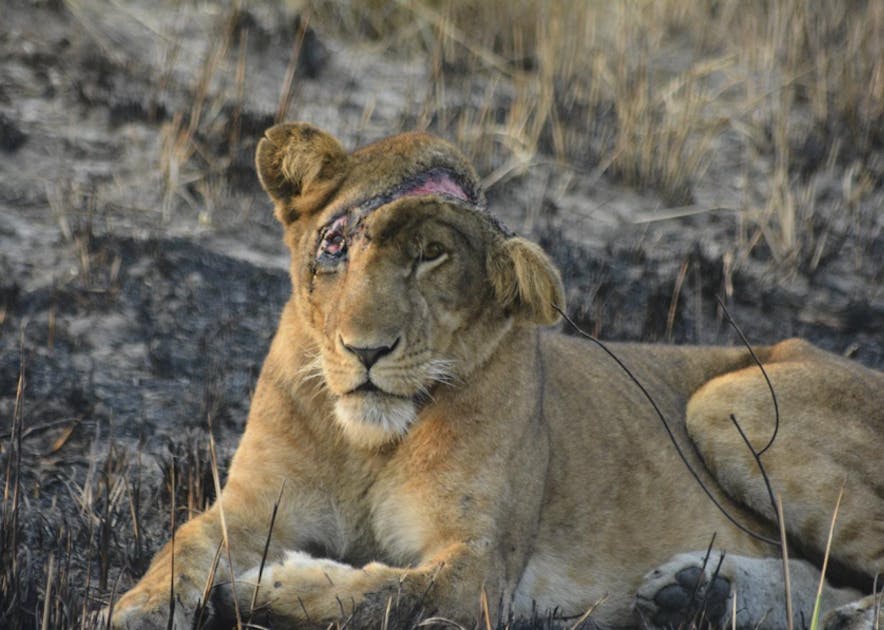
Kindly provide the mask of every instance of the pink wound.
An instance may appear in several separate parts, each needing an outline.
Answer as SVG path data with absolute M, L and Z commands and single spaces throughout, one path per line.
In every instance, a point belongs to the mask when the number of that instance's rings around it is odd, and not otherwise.
M 429 194 L 441 194 L 461 199 L 465 201 L 469 201 L 468 197 L 461 187 L 450 177 L 446 175 L 431 178 L 404 192 L 402 196 L 413 196 Z

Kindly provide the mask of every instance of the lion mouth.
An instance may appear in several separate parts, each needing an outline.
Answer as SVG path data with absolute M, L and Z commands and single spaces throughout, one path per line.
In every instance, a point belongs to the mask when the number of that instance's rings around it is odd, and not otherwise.
M 345 393 L 344 396 L 348 396 L 361 394 L 366 395 L 372 395 L 378 397 L 385 397 L 394 398 L 417 403 L 421 397 L 417 395 L 412 396 L 393 393 L 385 390 L 378 386 L 370 378 L 357 387 Z
M 385 393 L 376 385 L 370 380 L 367 380 L 349 393 Z
M 364 446 L 377 446 L 403 437 L 416 420 L 421 411 L 432 399 L 428 391 L 419 392 L 412 396 L 399 395 L 385 391 L 368 379 L 356 388 L 338 397 L 335 403 L 335 415 L 337 422 L 351 441 Z
M 377 392 L 354 392 L 340 397 L 335 403 L 334 411 L 337 422 L 349 439 L 355 443 L 370 447 L 374 447 L 400 438 L 405 435 L 417 416 L 418 408 L 413 399 Z

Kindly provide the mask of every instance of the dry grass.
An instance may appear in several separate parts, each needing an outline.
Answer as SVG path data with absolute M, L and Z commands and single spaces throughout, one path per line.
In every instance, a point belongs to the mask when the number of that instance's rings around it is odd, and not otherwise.
M 825 243 L 811 229 L 815 181 L 806 174 L 827 169 L 857 181 L 843 207 L 848 211 L 884 174 L 884 165 L 869 159 L 884 143 L 884 4 L 858 1 L 849 6 L 800 0 L 748 5 L 738 0 L 696 3 L 685 0 L 602 2 L 567 0 L 468 3 L 450 0 L 385 3 L 374 0 L 356 0 L 346 3 L 305 2 L 318 28 L 372 41 L 394 52 L 419 49 L 427 53 L 434 85 L 415 124 L 440 128 L 466 147 L 491 186 L 527 171 L 536 161 L 552 159 L 613 176 L 629 186 L 658 191 L 670 206 L 692 203 L 695 189 L 724 141 L 738 144 L 744 170 L 742 199 L 735 208 L 744 219 L 743 255 L 763 239 L 776 261 L 798 260 L 812 267 Z M 451 94 L 478 93 L 483 97 L 453 104 Z
M 730 176 L 735 167 L 743 169 L 740 196 L 724 200 L 744 221 L 737 248 L 743 257 L 762 241 L 776 262 L 792 262 L 812 271 L 826 245 L 826 237 L 811 229 L 817 171 L 851 182 L 842 205 L 847 213 L 884 175 L 880 155 L 884 134 L 884 6 L 876 2 L 855 2 L 846 11 L 841 5 L 800 0 L 748 5 L 737 0 L 698 3 L 685 0 L 601 2 L 562 0 L 472 3 L 454 0 L 353 0 L 342 4 L 304 0 L 290 3 L 301 17 L 291 42 L 290 60 L 276 108 L 276 121 L 290 116 L 298 88 L 295 76 L 307 26 L 396 55 L 423 54 L 432 80 L 412 117 L 405 117 L 404 127 L 432 128 L 453 137 L 477 163 L 489 188 L 526 173 L 535 163 L 553 160 L 573 169 L 608 176 L 632 188 L 655 191 L 670 208 L 693 204 L 711 165 Z M 220 16 L 215 43 L 205 54 L 189 110 L 173 113 L 165 129 L 161 167 L 166 187 L 166 214 L 180 198 L 209 222 L 214 198 L 219 194 L 217 179 L 230 166 L 230 154 L 213 150 L 204 139 L 227 136 L 227 148 L 240 140 L 239 119 L 243 94 L 247 31 L 238 30 L 241 13 L 235 7 Z M 717 158 L 724 145 L 738 158 Z M 233 76 L 218 82 L 220 68 Z M 174 43 L 168 57 L 174 63 Z M 228 87 L 211 90 L 217 82 Z
M 133 460 L 113 439 L 96 428 L 83 475 L 49 467 L 45 447 L 32 445 L 34 432 L 44 427 L 27 426 L 27 365 L 23 351 L 14 412 L 9 432 L 0 437 L 0 461 L 3 477 L 3 494 L 0 500 L 0 627 L 16 630 L 27 628 L 96 628 L 96 611 L 120 594 L 119 584 L 124 572 L 134 576 L 143 573 L 155 549 L 169 534 L 157 521 L 155 513 L 171 514 L 174 523 L 176 508 L 183 513 L 177 517 L 181 522 L 206 508 L 214 498 L 211 465 L 206 445 L 190 437 L 173 446 L 169 457 L 160 463 L 164 483 L 152 493 L 142 486 L 142 461 Z M 51 452 L 59 451 L 72 433 L 66 430 L 52 443 Z M 41 493 L 54 493 L 50 511 L 46 510 Z M 68 488 L 59 494 L 58 485 Z
M 229 99 L 233 108 L 228 134 L 231 140 L 239 140 L 239 120 L 244 88 L 244 54 L 246 43 L 242 35 L 235 30 L 237 11 L 232 8 L 218 28 L 220 32 L 213 46 L 208 48 L 192 90 L 193 97 L 189 111 L 177 111 L 163 128 L 163 147 L 160 158 L 160 168 L 165 186 L 163 213 L 168 219 L 177 198 L 183 199 L 191 207 L 200 209 L 200 221 L 211 223 L 211 211 L 215 196 L 212 184 L 213 178 L 224 173 L 230 164 L 230 155 L 216 155 L 200 138 L 211 133 L 221 134 L 223 130 L 212 127 L 226 127 L 228 121 L 220 116 L 222 108 Z M 240 34 L 233 94 L 220 97 L 211 90 L 220 66 L 230 52 L 231 42 Z M 175 60 L 175 41 L 167 57 L 170 69 Z

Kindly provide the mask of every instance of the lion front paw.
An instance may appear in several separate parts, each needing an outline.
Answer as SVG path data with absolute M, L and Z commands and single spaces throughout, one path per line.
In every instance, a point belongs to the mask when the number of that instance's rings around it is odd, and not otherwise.
M 116 630 L 143 630 L 160 629 L 189 630 L 206 626 L 213 617 L 211 606 L 201 606 L 198 601 L 185 601 L 181 596 L 176 596 L 173 602 L 169 596 L 153 595 L 135 590 L 125 594 L 112 609 L 106 609 L 101 612 L 98 627 L 107 627 L 107 616 L 111 616 L 110 627 Z
M 213 590 L 211 599 L 216 617 L 222 624 L 235 623 L 237 619 L 254 624 L 308 625 L 313 624 L 328 625 L 320 622 L 345 617 L 354 599 L 345 586 L 356 570 L 352 566 L 329 559 L 317 558 L 301 551 L 287 551 L 284 561 L 269 564 L 262 569 L 254 568 L 239 575 L 235 582 L 218 583 Z
M 645 576 L 644 582 L 637 592 L 635 606 L 637 613 L 649 627 L 664 628 L 689 627 L 692 623 L 707 622 L 718 624 L 726 614 L 731 594 L 731 582 L 716 572 L 717 559 L 712 558 L 704 565 L 705 553 L 699 552 L 680 555 Z

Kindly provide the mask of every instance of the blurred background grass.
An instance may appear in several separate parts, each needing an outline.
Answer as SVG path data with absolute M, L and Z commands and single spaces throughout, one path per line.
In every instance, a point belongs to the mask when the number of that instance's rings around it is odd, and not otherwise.
M 802 245 L 803 221 L 809 220 L 798 207 L 811 175 L 825 167 L 836 168 L 852 180 L 847 205 L 882 181 L 881 147 L 884 142 L 884 4 L 877 2 L 815 2 L 807 0 L 768 2 L 666 0 L 609 2 L 576 0 L 466 2 L 356 0 L 339 3 L 309 2 L 293 4 L 319 28 L 347 39 L 367 41 L 397 56 L 419 49 L 431 64 L 433 93 L 427 94 L 413 126 L 447 130 L 477 160 L 489 186 L 522 173 L 538 160 L 551 158 L 577 169 L 598 170 L 630 186 L 658 191 L 670 206 L 692 204 L 694 185 L 703 178 L 712 155 L 723 143 L 743 156 L 745 166 L 765 164 L 767 168 L 746 175 L 765 179 L 746 186 L 745 214 L 779 260 L 794 257 Z

